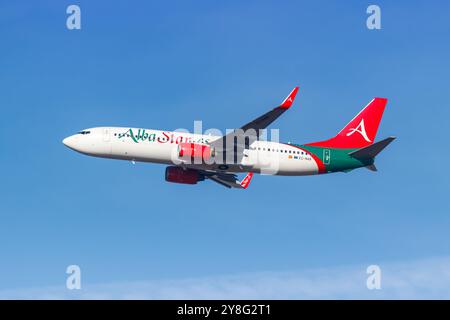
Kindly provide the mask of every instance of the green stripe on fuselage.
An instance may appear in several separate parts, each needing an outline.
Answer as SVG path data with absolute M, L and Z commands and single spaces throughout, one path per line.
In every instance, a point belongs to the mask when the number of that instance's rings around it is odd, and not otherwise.
M 332 172 L 347 171 L 366 166 L 373 164 L 374 159 L 366 159 L 362 160 L 349 156 L 349 153 L 356 150 L 355 148 L 349 149 L 328 148 L 302 145 L 297 145 L 297 146 L 310 152 L 316 155 L 324 164 L 327 172 Z

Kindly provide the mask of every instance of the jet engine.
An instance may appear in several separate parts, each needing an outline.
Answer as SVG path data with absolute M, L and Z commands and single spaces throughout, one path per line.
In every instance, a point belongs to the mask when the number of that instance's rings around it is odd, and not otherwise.
M 173 166 L 169 166 L 166 168 L 165 175 L 165 180 L 168 182 L 178 183 L 185 184 L 197 184 L 198 181 L 202 181 L 205 179 L 204 176 L 200 174 L 197 170 L 190 169 L 186 169 L 181 167 Z
M 208 160 L 212 157 L 214 156 L 214 150 L 211 146 L 207 145 L 192 143 L 180 143 L 178 147 L 178 156 L 181 158 L 199 159 Z

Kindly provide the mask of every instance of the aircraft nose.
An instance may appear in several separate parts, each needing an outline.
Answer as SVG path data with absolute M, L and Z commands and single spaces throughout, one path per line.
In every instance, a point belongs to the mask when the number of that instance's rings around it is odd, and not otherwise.
M 62 143 L 66 146 L 72 149 L 74 149 L 75 139 L 73 135 L 68 137 L 67 137 L 64 139 L 63 139 Z

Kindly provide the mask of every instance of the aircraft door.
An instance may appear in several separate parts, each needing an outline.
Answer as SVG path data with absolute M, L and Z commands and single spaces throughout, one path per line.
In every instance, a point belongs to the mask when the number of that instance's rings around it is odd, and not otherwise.
M 103 141 L 105 142 L 109 142 L 110 140 L 110 132 L 109 128 L 104 128 L 103 131 Z
M 324 164 L 329 165 L 331 160 L 331 153 L 329 149 L 324 149 L 323 152 L 323 159 Z

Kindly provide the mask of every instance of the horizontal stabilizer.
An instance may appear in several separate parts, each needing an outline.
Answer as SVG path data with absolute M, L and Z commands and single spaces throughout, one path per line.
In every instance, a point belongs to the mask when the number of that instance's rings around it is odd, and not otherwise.
M 349 155 L 355 158 L 362 159 L 369 159 L 373 158 L 395 139 L 395 137 L 389 137 L 385 139 L 360 149 L 349 153 Z

